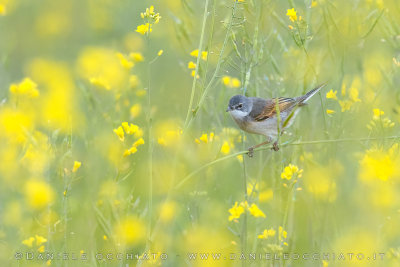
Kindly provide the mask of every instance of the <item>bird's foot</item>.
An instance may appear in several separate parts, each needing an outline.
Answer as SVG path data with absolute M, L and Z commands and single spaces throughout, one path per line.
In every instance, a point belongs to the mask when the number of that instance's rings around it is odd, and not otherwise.
M 273 144 L 273 148 L 272 146 L 271 150 L 278 151 L 279 151 L 279 147 L 277 142 L 276 140 Z
M 254 147 L 250 147 L 249 149 L 248 147 L 248 153 L 247 154 L 250 158 L 253 157 L 254 153 Z

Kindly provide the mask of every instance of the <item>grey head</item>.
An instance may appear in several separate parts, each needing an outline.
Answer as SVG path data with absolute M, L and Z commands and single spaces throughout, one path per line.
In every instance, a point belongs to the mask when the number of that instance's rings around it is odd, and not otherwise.
M 244 116 L 248 115 L 251 111 L 252 107 L 252 100 L 242 95 L 234 95 L 229 101 L 228 108 L 226 111 L 231 113 L 233 115 L 240 115 Z

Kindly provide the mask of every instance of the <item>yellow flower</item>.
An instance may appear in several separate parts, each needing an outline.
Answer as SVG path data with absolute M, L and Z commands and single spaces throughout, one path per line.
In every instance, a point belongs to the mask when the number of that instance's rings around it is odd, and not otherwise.
M 374 108 L 373 111 L 373 119 L 375 120 L 379 120 L 379 119 L 383 114 L 384 116 L 384 111 L 383 111 L 378 108 Z
M 121 64 L 124 68 L 129 70 L 130 69 L 134 66 L 134 63 L 128 60 L 123 54 L 118 52 L 117 54 L 116 52 L 116 55 L 120 61 Z
M 4 4 L 0 4 L 0 15 L 2 16 L 6 15 L 7 12 L 6 7 Z
M 350 110 L 350 109 L 352 106 L 354 102 L 350 101 L 352 100 L 347 100 L 341 101 L 340 99 L 339 104 L 341 107 L 341 112 L 344 112 Z
M 39 247 L 37 251 L 40 253 L 43 253 L 45 251 L 45 247 L 43 245 Z
M 9 89 L 11 93 L 15 95 L 26 96 L 33 98 L 37 98 L 39 96 L 39 92 L 37 89 L 37 84 L 34 82 L 29 78 L 25 78 L 18 84 L 11 84 Z
M 227 86 L 230 84 L 230 77 L 228 76 L 223 76 L 222 79 L 223 84 Z
M 203 134 L 199 139 L 205 143 L 208 143 L 208 138 L 207 134 Z
M 241 86 L 241 84 L 240 80 L 236 78 L 232 78 L 231 83 L 231 84 L 233 88 L 237 88 Z
M 316 7 L 318 5 L 317 1 L 313 0 L 312 0 L 311 4 L 311 8 Z
M 333 91 L 332 88 L 330 91 L 326 93 L 326 97 L 327 99 L 331 99 L 338 100 L 337 95 L 337 90 Z
M 191 69 L 195 69 L 196 68 L 196 64 L 194 62 L 190 61 L 188 64 L 188 68 Z
M 28 203 L 31 207 L 38 209 L 42 208 L 50 204 L 54 199 L 54 192 L 51 186 L 46 183 L 47 182 L 36 180 L 30 180 L 26 182 L 25 187 L 25 196 Z
M 229 217 L 229 221 L 235 220 L 233 221 L 237 222 L 237 219 L 239 219 L 241 215 L 242 214 L 243 214 L 245 210 L 243 206 L 242 205 L 238 205 L 238 202 L 236 201 L 233 207 L 229 209 L 230 216 Z
M 110 86 L 104 78 L 100 77 L 93 77 L 89 79 L 89 82 L 95 86 L 100 87 L 102 87 L 107 90 L 111 90 L 111 87 Z
M 240 80 L 234 77 L 227 76 L 223 76 L 222 79 L 222 83 L 226 86 L 230 88 L 237 88 L 241 86 L 241 84 Z
M 144 223 L 139 219 L 135 217 L 131 216 L 128 216 L 120 221 L 114 228 L 114 232 L 116 237 L 117 242 L 119 242 L 123 245 L 130 245 L 137 244 L 145 240 L 146 232 L 146 227 Z
M 282 226 L 279 226 L 279 240 L 282 241 L 282 240 L 287 238 L 287 231 L 284 230 Z
M 124 141 L 124 132 L 122 127 L 120 125 L 118 128 L 113 130 L 117 135 L 121 141 Z
M 81 166 L 81 162 L 77 161 L 74 161 L 74 163 L 73 167 L 72 172 L 76 172 Z
M 176 213 L 177 209 L 177 205 L 176 203 L 171 201 L 167 201 L 160 206 L 160 220 L 163 222 L 169 222 L 173 219 L 175 218 Z
M 163 54 L 163 50 L 159 50 L 157 54 L 159 56 L 161 56 Z
M 140 62 L 144 61 L 144 58 L 142 54 L 138 52 L 131 52 L 129 55 L 130 58 L 135 62 Z
M 135 133 L 139 130 L 139 126 L 135 125 L 131 123 L 132 124 L 128 124 L 128 122 L 122 122 L 122 127 L 126 134 L 131 135 Z
M 34 237 L 30 237 L 30 238 L 23 240 L 22 243 L 23 244 L 29 247 L 32 247 L 32 245 L 35 240 L 35 239 Z
M 143 138 L 141 138 L 139 139 L 133 143 L 132 147 L 138 147 L 140 145 L 146 144 L 145 143 Z
M 207 60 L 208 54 L 208 52 L 207 51 L 203 51 L 202 50 L 201 57 L 203 60 Z M 189 54 L 194 57 L 198 57 L 199 53 L 199 50 L 197 49 L 195 50 L 194 50 Z
M 130 88 L 136 88 L 139 84 L 139 80 L 138 76 L 134 75 L 131 75 L 129 78 L 129 84 Z
M 258 238 L 261 239 L 268 239 L 266 238 L 275 236 L 276 231 L 272 228 L 270 229 L 265 229 L 261 235 L 258 235 Z
M 134 104 L 130 109 L 130 116 L 131 118 L 135 118 L 138 117 L 141 111 L 141 105 L 139 104 Z
M 143 35 L 149 33 L 147 32 L 151 33 L 152 31 L 151 24 L 147 23 L 145 24 L 144 24 L 137 26 L 136 32 L 137 32 Z
M 266 217 L 265 215 L 258 207 L 254 202 L 249 208 L 249 210 L 250 214 L 254 216 L 255 217 L 261 217 L 265 218 Z
M 289 165 L 285 167 L 283 172 L 281 174 L 281 178 L 284 179 L 290 180 L 296 174 L 299 179 L 302 175 L 303 170 L 298 168 L 296 165 L 289 164 Z
M 336 112 L 334 110 L 328 109 L 327 108 L 326 113 L 329 115 L 333 114 Z
M 292 22 L 296 21 L 297 20 L 297 16 L 296 12 L 297 13 L 294 9 L 293 7 L 292 9 L 288 9 L 287 12 L 287 14 L 286 14 Z
M 237 155 L 236 157 L 241 164 L 243 161 L 243 155 Z
M 47 239 L 41 236 L 37 235 L 35 235 L 36 241 L 36 245 L 38 246 L 48 241 L 47 240 Z
M 358 89 L 354 87 L 352 87 L 351 89 L 350 87 L 349 95 L 349 99 L 354 102 L 358 102 L 362 101 L 358 98 L 359 93 Z
M 259 195 L 259 201 L 262 203 L 266 202 L 272 199 L 273 197 L 273 190 L 271 189 L 267 189 L 265 190 L 260 192 Z
M 367 150 L 364 156 L 360 162 L 360 168 L 359 175 L 362 180 L 367 182 L 376 180 L 376 179 L 384 181 L 399 177 L 400 173 L 400 160 L 397 154 L 398 147 L 396 143 L 387 151 L 380 149 L 372 148 L 374 149 Z
M 230 150 L 230 147 L 228 142 L 226 141 L 225 140 L 222 146 L 220 151 L 222 151 L 220 152 L 226 155 L 229 154 Z
M 107 235 L 103 235 L 103 240 L 106 240 L 104 241 L 108 240 L 108 239 Z

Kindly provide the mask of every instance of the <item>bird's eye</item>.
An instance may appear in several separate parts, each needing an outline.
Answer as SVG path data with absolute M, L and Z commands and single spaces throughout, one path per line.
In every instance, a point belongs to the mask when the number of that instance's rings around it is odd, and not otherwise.
M 237 108 L 240 109 L 243 107 L 243 104 L 241 103 L 237 105 Z

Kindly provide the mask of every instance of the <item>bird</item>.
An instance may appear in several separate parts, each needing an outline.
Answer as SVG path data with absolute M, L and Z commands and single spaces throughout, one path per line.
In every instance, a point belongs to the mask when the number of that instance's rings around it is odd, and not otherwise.
M 267 139 L 266 141 L 248 148 L 248 156 L 252 158 L 254 149 L 274 141 L 272 149 L 278 151 L 279 149 L 277 141 L 278 136 L 278 129 L 280 132 L 279 136 L 284 130 L 292 125 L 301 107 L 305 106 L 308 100 L 323 88 L 327 83 L 323 83 L 305 94 L 301 96 L 292 98 L 284 97 L 265 99 L 257 97 L 247 97 L 243 95 L 236 95 L 230 98 L 227 110 L 240 129 L 250 133 L 264 135 Z M 278 121 L 280 121 L 279 130 L 278 127 Z M 280 120 L 278 118 L 278 111 L 280 116 Z

